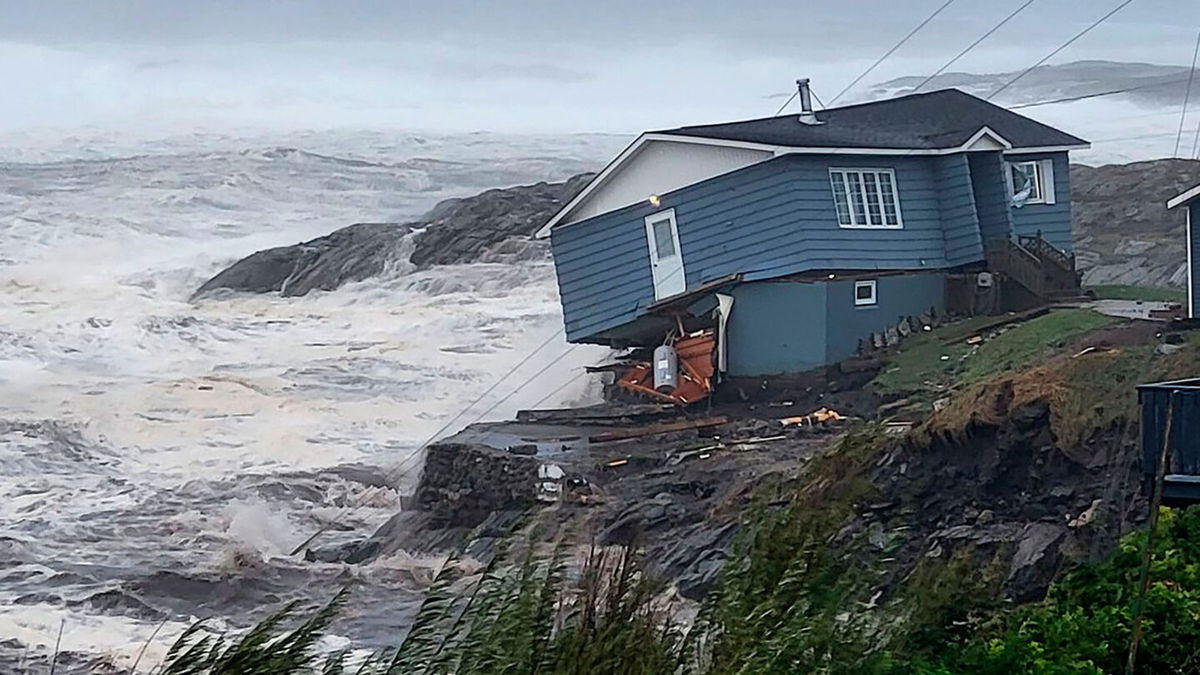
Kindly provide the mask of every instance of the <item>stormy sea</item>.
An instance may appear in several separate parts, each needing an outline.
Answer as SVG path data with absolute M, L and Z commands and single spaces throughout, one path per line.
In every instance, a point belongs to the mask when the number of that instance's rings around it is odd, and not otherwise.
M 339 638 L 367 648 L 396 644 L 437 561 L 397 556 L 356 567 L 303 561 L 288 554 L 317 529 L 333 523 L 326 541 L 367 533 L 399 508 L 398 498 L 415 480 L 420 461 L 404 462 L 422 442 L 451 422 L 451 432 L 481 416 L 501 419 L 524 405 L 570 403 L 595 395 L 577 374 L 587 355 L 581 350 L 523 390 L 514 389 L 542 365 L 535 359 L 471 409 L 463 409 L 539 344 L 548 361 L 564 349 L 552 267 L 548 262 L 476 263 L 414 271 L 402 249 L 390 274 L 299 298 L 241 294 L 190 302 L 192 291 L 227 264 L 258 249 L 304 241 L 357 221 L 411 221 L 443 198 L 467 196 L 489 188 L 560 179 L 597 167 L 629 140 L 623 136 L 418 135 L 402 133 L 327 131 L 268 134 L 193 134 L 131 139 L 100 132 L 51 137 L 9 136 L 0 145 L 0 671 L 13 672 L 61 645 L 58 672 L 90 672 L 103 662 L 128 667 L 156 630 L 139 668 L 152 666 L 186 625 L 205 616 L 238 628 L 291 599 L 324 600 L 352 580 L 360 587 Z

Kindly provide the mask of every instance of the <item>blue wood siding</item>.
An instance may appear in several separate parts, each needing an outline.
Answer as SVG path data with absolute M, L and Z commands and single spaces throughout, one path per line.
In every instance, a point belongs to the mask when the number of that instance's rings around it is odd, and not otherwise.
M 649 250 L 642 223 L 625 216 L 617 216 L 617 212 L 553 230 L 551 236 L 567 340 L 575 341 L 635 319 L 643 307 L 653 300 L 653 285 L 649 263 Z
M 826 357 L 826 290 L 824 284 L 783 281 L 761 281 L 737 286 L 731 292 L 735 300 L 727 329 L 729 374 L 735 376 L 758 376 L 801 372 L 824 365 Z
M 687 284 L 689 288 L 736 272 L 750 280 L 770 278 L 810 270 L 935 270 L 967 261 L 976 252 L 971 238 L 961 233 L 964 204 L 959 196 L 944 208 L 939 186 L 961 179 L 940 169 L 937 158 L 881 156 L 817 156 L 787 155 L 662 195 L 659 207 L 645 202 L 553 230 L 551 236 L 568 340 L 578 341 L 634 319 L 654 298 L 643 218 L 672 207 L 675 211 Z M 897 229 L 839 228 L 829 177 L 829 167 L 894 169 L 904 228 Z M 944 212 L 955 216 L 953 263 L 947 259 L 947 242 L 942 220 Z
M 855 156 L 841 157 L 790 155 L 728 175 L 725 181 L 732 189 L 715 194 L 692 197 L 679 192 L 686 200 L 674 205 L 676 209 L 689 285 L 737 272 L 749 279 L 770 277 L 815 269 L 855 270 L 940 268 L 946 264 L 934 165 L 928 158 Z M 904 228 L 883 229 L 841 228 L 838 224 L 829 175 L 830 167 L 894 169 Z
M 1200 202 L 1194 202 L 1188 206 L 1187 237 L 1187 243 L 1189 247 L 1188 268 L 1189 303 L 1190 317 L 1195 318 L 1200 318 L 1200 270 L 1193 269 L 1193 265 L 1200 265 Z
M 857 352 L 859 340 L 869 340 L 871 333 L 883 333 L 888 327 L 897 325 L 904 317 L 917 316 L 934 308 L 940 313 L 945 309 L 945 275 L 937 273 L 922 273 L 881 277 L 876 280 L 876 305 L 856 306 L 854 296 L 855 280 L 827 282 L 826 318 L 826 363 L 832 364 L 853 356 Z
M 1029 204 L 1012 210 L 1013 232 L 1019 236 L 1034 235 L 1040 233 L 1050 243 L 1063 250 L 1069 252 L 1073 250 L 1073 244 L 1071 232 L 1071 199 L 1068 156 L 1066 152 L 1019 155 L 1009 155 L 1005 157 L 1009 162 L 1032 161 L 1050 159 L 1053 163 L 1055 194 L 1055 204 Z
M 995 239 L 1006 239 L 1012 237 L 1013 227 L 1011 217 L 1011 200 L 1004 172 L 1006 168 L 1000 152 L 977 152 L 969 155 L 969 164 L 973 185 L 973 191 L 982 238 L 986 247 L 988 241 Z
M 949 265 L 956 266 L 979 260 L 984 256 L 972 184 L 968 157 L 964 153 L 937 158 L 937 187 L 940 198 L 940 216 L 942 221 L 946 261 Z

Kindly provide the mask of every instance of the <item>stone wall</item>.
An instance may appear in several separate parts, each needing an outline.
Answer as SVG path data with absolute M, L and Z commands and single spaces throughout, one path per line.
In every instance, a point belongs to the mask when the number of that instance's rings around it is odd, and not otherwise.
M 424 471 L 416 491 L 415 500 L 418 509 L 429 512 L 445 526 L 461 526 L 472 527 L 485 519 L 491 512 L 509 509 L 523 509 L 537 503 L 540 483 L 538 470 L 542 463 L 533 457 L 479 444 L 463 443 L 438 443 L 427 448 Z

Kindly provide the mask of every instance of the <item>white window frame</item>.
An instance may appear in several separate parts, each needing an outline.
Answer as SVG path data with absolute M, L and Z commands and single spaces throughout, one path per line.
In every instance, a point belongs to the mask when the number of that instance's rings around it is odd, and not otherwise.
M 868 306 L 874 306 L 878 304 L 877 287 L 877 280 L 860 280 L 855 282 L 854 287 L 854 304 L 859 307 Z M 871 292 L 869 298 L 860 298 L 859 293 L 859 288 L 869 288 Z
M 1025 174 L 1024 168 L 1031 168 L 1033 178 L 1032 180 L 1035 191 L 1025 202 L 1025 204 L 1042 204 L 1046 203 L 1045 196 L 1045 182 L 1041 163 L 1040 161 L 1029 161 L 1009 162 L 1008 168 L 1011 181 L 1014 170 L 1021 170 Z M 1019 187 L 1012 181 L 1010 189 L 1011 196 L 1015 197 Z
M 843 220 L 843 213 L 838 208 L 838 192 L 833 193 L 839 227 L 846 229 L 903 229 L 903 219 L 898 184 L 894 168 L 831 167 L 829 170 L 831 191 L 836 190 L 839 182 L 842 191 L 841 195 L 846 201 L 846 215 L 849 221 Z M 868 205 L 866 182 L 868 178 L 874 181 L 878 198 L 882 224 L 870 224 L 869 209 L 867 213 L 857 213 L 851 195 L 851 188 L 848 175 L 854 173 L 859 174 L 859 196 L 863 205 Z M 887 211 L 884 207 L 881 175 L 887 175 L 891 182 L 892 191 L 891 202 L 895 215 L 895 223 L 888 223 Z
M 1052 205 L 1056 203 L 1054 169 L 1053 160 L 1049 159 L 1013 161 L 1007 163 L 1005 177 L 1008 185 L 1010 197 L 1016 197 L 1017 187 L 1012 179 L 1013 169 L 1020 167 L 1032 167 L 1037 193 L 1036 197 L 1032 196 L 1023 203 L 1027 205 Z

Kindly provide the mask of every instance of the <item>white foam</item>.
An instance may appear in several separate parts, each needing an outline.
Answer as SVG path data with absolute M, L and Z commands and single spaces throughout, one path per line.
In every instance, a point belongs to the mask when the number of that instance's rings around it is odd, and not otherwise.
M 390 467 L 408 455 L 531 350 L 553 336 L 541 354 L 446 430 L 450 433 L 479 417 L 501 418 L 544 397 L 600 354 L 581 347 L 525 390 L 488 409 L 565 348 L 551 265 L 544 263 L 461 265 L 414 273 L 401 264 L 388 276 L 301 298 L 246 296 L 189 304 L 187 297 L 204 279 L 236 258 L 266 246 L 289 244 L 359 221 L 406 221 L 444 197 L 469 195 L 486 187 L 557 178 L 602 162 L 610 147 L 585 159 L 550 160 L 568 140 L 470 137 L 431 139 L 333 132 L 280 138 L 170 138 L 142 144 L 119 138 L 90 148 L 87 162 L 69 157 L 78 147 L 26 144 L 23 160 L 0 169 L 0 464 L 0 535 L 16 538 L 31 565 L 142 576 L 160 569 L 236 574 L 247 561 L 275 565 L 319 526 L 365 496 L 367 504 L 346 521 L 366 531 L 396 509 L 395 493 L 325 476 L 285 476 L 350 463 Z M 150 632 L 141 620 L 73 612 L 69 616 L 71 648 L 126 653 Z M 10 604 L 41 577 L 20 586 L 0 586 L 0 634 L 39 644 L 52 643 L 61 612 L 53 608 Z M 547 405 L 583 394 L 583 380 L 564 388 Z M 105 161 L 103 148 L 128 152 L 128 159 Z M 275 147 L 301 144 L 325 157 Z M 310 589 L 321 599 L 337 589 Z M 416 158 L 437 152 L 439 161 Z

